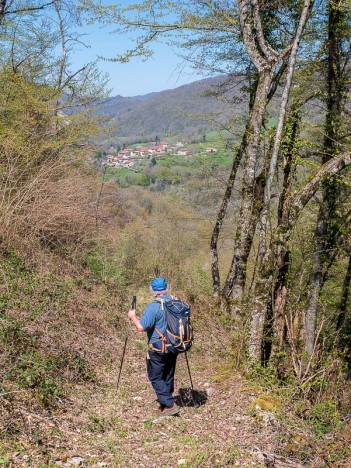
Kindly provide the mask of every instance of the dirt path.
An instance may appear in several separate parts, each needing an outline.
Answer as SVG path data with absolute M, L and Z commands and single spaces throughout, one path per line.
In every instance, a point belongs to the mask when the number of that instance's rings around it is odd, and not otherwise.
M 214 466 L 265 467 L 262 452 L 275 453 L 277 429 L 275 421 L 264 421 L 251 415 L 252 403 L 258 394 L 239 376 L 226 379 L 225 374 L 217 376 L 217 353 L 205 352 L 200 343 L 189 355 L 195 388 L 208 394 L 208 400 L 199 408 L 182 407 L 180 417 L 153 422 L 159 413 L 154 394 L 147 380 L 145 370 L 145 344 L 137 333 L 133 332 L 128 346 L 119 395 L 116 396 L 115 388 L 118 360 L 108 376 L 103 369 L 100 376 L 101 381 L 98 387 L 76 387 L 65 412 L 45 421 L 47 439 L 41 443 L 46 452 L 33 454 L 26 464 L 33 466 L 152 467 L 179 467 Z M 179 356 L 176 377 L 176 394 L 183 388 L 190 387 L 185 357 Z M 48 464 L 39 464 L 44 455 L 51 460 Z M 18 454 L 18 467 L 24 461 Z

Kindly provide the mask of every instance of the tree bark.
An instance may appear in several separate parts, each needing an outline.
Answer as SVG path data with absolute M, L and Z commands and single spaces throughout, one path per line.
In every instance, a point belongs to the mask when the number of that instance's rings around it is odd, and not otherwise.
M 336 246 L 336 239 L 337 223 L 335 216 L 338 186 L 333 178 L 324 182 L 322 189 L 322 200 L 318 215 L 315 237 L 312 269 L 306 309 L 306 335 L 305 350 L 310 356 L 314 350 L 320 290 L 322 289 L 325 276 L 325 270 L 330 261 L 333 251 Z M 339 148 L 338 140 L 339 138 L 338 131 L 342 108 L 342 97 L 341 46 L 342 36 L 341 32 L 343 17 L 342 10 L 332 2 L 329 2 L 328 33 L 328 66 L 327 85 L 328 89 L 327 100 L 327 108 L 322 163 L 325 163 L 337 155 Z
M 288 216 L 282 220 L 281 224 L 277 229 L 272 244 L 272 248 L 269 255 L 266 255 L 261 268 L 261 273 L 257 282 L 254 295 L 252 302 L 252 319 L 250 336 L 249 341 L 249 352 L 250 356 L 253 360 L 260 361 L 262 348 L 264 326 L 266 318 L 267 306 L 273 282 L 273 276 L 277 270 L 276 260 L 283 258 L 288 250 L 288 244 L 291 234 L 300 214 L 308 202 L 314 195 L 326 179 L 332 177 L 351 164 L 351 154 L 345 153 L 337 156 L 323 165 L 315 175 L 298 193 L 292 200 L 289 200 L 289 205 L 286 210 Z
M 276 260 L 277 272 L 275 283 L 273 286 L 274 294 L 273 292 L 274 302 L 272 305 L 273 311 L 273 323 L 272 334 L 274 338 L 272 342 L 272 352 L 278 352 L 282 349 L 285 337 L 285 317 L 286 305 L 289 297 L 288 276 L 290 265 L 291 253 L 288 245 L 283 245 L 279 251 L 279 255 Z M 292 106 L 290 114 L 290 119 L 291 131 L 286 153 L 284 155 L 285 159 L 282 191 L 280 195 L 278 207 L 278 226 L 283 225 L 289 217 L 289 201 L 291 200 L 293 189 L 293 183 L 295 179 L 296 171 L 294 160 L 294 151 L 299 131 L 301 119 L 300 110 L 300 103 L 296 102 Z
M 227 211 L 236 178 L 238 168 L 245 152 L 248 142 L 249 131 L 251 124 L 250 119 L 246 126 L 242 141 L 239 149 L 234 159 L 232 166 L 225 193 L 220 208 L 218 212 L 216 222 L 212 234 L 210 247 L 211 255 L 211 267 L 213 286 L 213 295 L 216 299 L 220 297 L 220 274 L 219 267 L 218 244 L 220 233 Z M 274 95 L 287 64 L 286 57 L 284 59 L 272 80 L 267 98 L 267 105 Z M 250 89 L 249 110 L 251 114 L 255 101 L 258 82 L 258 74 L 256 74 Z M 225 310 L 229 311 L 229 302 L 230 294 L 226 297 L 223 293 L 221 296 L 222 301 L 222 305 Z M 257 197 L 262 187 L 262 176 L 259 176 L 259 180 L 255 183 L 256 191 Z M 254 205 L 257 213 L 253 218 L 257 219 L 258 215 L 261 211 L 263 199 Z M 251 241 L 248 246 L 249 252 L 250 250 L 255 228 L 255 222 L 252 224 L 250 237 Z
M 267 247 L 267 226 L 271 195 L 271 191 L 273 179 L 276 169 L 278 156 L 284 124 L 287 105 L 291 87 L 292 79 L 299 43 L 313 3 L 311 0 L 305 0 L 303 8 L 301 13 L 298 27 L 292 44 L 288 67 L 287 77 L 283 93 L 273 151 L 265 189 L 264 200 L 259 242 L 259 254 L 258 258 L 259 274 L 255 289 L 252 313 L 251 330 L 249 344 L 249 351 L 252 358 L 260 361 L 262 348 L 264 337 L 264 330 L 268 307 L 274 307 L 270 298 L 272 291 L 272 287 L 273 277 L 276 273 L 273 266 L 277 266 L 278 272 L 282 273 L 286 267 L 285 265 L 288 260 L 288 251 L 281 246 L 278 247 L 277 258 L 271 258 L 272 247 Z M 284 329 L 284 323 L 282 317 L 282 312 L 285 307 L 286 299 L 286 288 L 282 282 L 279 294 L 279 309 L 276 309 L 273 317 L 273 321 L 278 320 L 278 330 Z
M 7 0 L 0 0 L 0 24 L 5 14 L 5 11 Z
M 270 68 L 259 71 L 259 77 L 255 100 L 250 118 L 248 133 L 248 141 L 245 153 L 243 158 L 244 164 L 244 171 L 242 183 L 241 198 L 240 221 L 237 228 L 235 240 L 234 253 L 230 269 L 223 290 L 223 298 L 228 302 L 230 297 L 235 304 L 239 304 L 243 297 L 246 278 L 246 266 L 253 238 L 254 228 L 257 218 L 257 209 L 255 209 L 254 189 L 256 176 L 255 173 L 257 166 L 258 151 L 260 139 L 260 132 L 262 125 L 266 108 L 267 98 L 272 81 L 275 65 Z
M 253 64 L 257 70 L 258 76 L 255 98 L 250 113 L 246 131 L 242 157 L 244 164 L 244 171 L 241 194 L 240 221 L 236 233 L 234 254 L 232 262 L 222 293 L 222 297 L 227 303 L 231 293 L 236 301 L 242 298 L 246 277 L 246 264 L 252 241 L 250 234 L 254 220 L 253 217 L 255 173 L 257 162 L 260 134 L 269 93 L 272 87 L 274 72 L 279 59 L 279 54 L 271 48 L 264 38 L 258 1 L 238 0 L 240 23 L 246 50 Z M 218 266 L 218 259 L 213 253 L 213 264 Z M 216 281 L 220 278 L 215 271 Z M 237 281 L 234 286 L 234 277 Z
M 212 233 L 210 245 L 211 257 L 211 266 L 213 290 L 213 297 L 218 299 L 220 296 L 220 276 L 218 250 L 218 242 L 220 233 L 224 219 L 227 213 L 228 205 L 232 195 L 234 185 L 236 178 L 237 172 L 247 145 L 248 139 L 248 133 L 250 126 L 250 121 L 246 125 L 243 137 L 239 148 L 234 158 L 231 169 L 226 188 L 220 208 L 217 214 L 216 222 Z M 257 73 L 255 72 L 253 81 L 250 80 L 249 111 L 251 112 L 254 103 L 258 81 Z
M 284 125 L 285 118 L 295 65 L 297 53 L 302 35 L 304 29 L 313 4 L 313 0 L 305 0 L 301 14 L 299 24 L 293 41 L 289 59 L 287 75 L 285 85 L 282 96 L 274 145 L 269 169 L 265 188 L 264 203 L 262 215 L 260 223 L 259 256 L 263 258 L 265 249 L 265 244 L 267 240 L 267 223 L 270 206 L 271 194 L 273 180 L 276 170 L 279 150 L 280 148 Z
M 218 299 L 220 295 L 220 276 L 218 254 L 218 241 L 223 222 L 226 215 L 229 201 L 231 197 L 238 168 L 247 144 L 247 138 L 248 126 L 246 126 L 245 132 L 239 149 L 234 158 L 230 174 L 221 206 L 218 212 L 216 222 L 213 231 L 210 244 L 211 258 L 211 265 L 213 288 L 213 296 Z
M 348 264 L 345 276 L 343 283 L 341 298 L 338 309 L 338 316 L 336 326 L 336 330 L 338 331 L 341 329 L 345 322 L 347 307 L 350 292 L 351 276 L 351 254 L 349 257 Z

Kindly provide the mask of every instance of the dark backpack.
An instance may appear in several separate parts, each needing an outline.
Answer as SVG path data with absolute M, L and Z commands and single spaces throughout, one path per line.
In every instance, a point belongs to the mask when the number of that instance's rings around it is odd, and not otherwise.
M 191 313 L 189 305 L 182 301 L 175 298 L 170 299 L 172 300 L 165 300 L 159 299 L 155 301 L 160 303 L 161 307 L 165 314 L 166 328 L 165 335 L 161 334 L 159 330 L 155 329 L 159 335 L 162 342 L 162 352 L 171 353 L 182 353 L 187 351 L 191 348 L 193 341 L 193 332 L 190 320 L 190 313 Z

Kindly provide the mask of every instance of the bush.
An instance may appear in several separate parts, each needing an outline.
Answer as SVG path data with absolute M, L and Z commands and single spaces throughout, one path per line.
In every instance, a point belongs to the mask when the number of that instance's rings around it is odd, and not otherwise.
M 172 185 L 180 183 L 183 179 L 172 170 L 167 167 L 161 167 L 153 170 L 153 174 L 156 179 L 157 180 L 166 184 L 168 184 Z
M 110 283 L 119 288 L 125 287 L 127 279 L 127 269 L 123 263 L 123 256 L 117 257 L 113 256 L 110 251 L 104 250 L 102 246 L 101 248 L 87 254 L 86 261 L 86 266 L 98 281 L 103 282 Z
M 315 404 L 310 412 L 310 419 L 312 423 L 314 430 L 315 434 L 318 436 L 329 433 L 333 430 L 341 427 L 343 423 L 342 421 L 335 402 L 329 400 Z
M 58 113 L 56 107 L 60 96 L 48 85 L 40 85 L 11 70 L 0 68 L 0 80 L 8 92 L 0 94 L 0 190 L 2 195 L 0 205 L 0 239 L 9 246 L 35 251 L 43 248 L 71 254 L 82 248 L 92 237 L 95 221 L 92 208 L 96 200 L 96 181 L 94 176 L 86 171 L 81 161 L 85 154 L 79 142 L 89 140 L 92 136 L 100 131 L 97 120 L 91 117 L 90 112 L 73 114 L 69 118 Z

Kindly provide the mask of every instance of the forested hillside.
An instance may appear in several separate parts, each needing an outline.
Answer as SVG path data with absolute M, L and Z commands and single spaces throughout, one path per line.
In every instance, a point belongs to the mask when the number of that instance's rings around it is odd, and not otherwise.
M 6 467 L 45 466 L 168 467 L 351 467 L 351 433 L 350 186 L 350 44 L 351 8 L 348 0 L 299 1 L 243 0 L 223 2 L 150 1 L 120 5 L 89 0 L 0 0 L 0 345 L 0 465 Z M 131 98 L 110 98 L 106 91 L 107 84 L 94 61 L 76 68 L 74 55 L 84 40 L 81 30 L 92 26 L 112 29 L 111 44 L 122 34 L 135 42 L 113 59 L 121 63 L 151 56 L 155 40 L 176 48 L 196 70 L 217 77 L 159 93 Z M 170 404 L 159 408 L 145 370 L 146 335 L 135 330 L 126 316 L 135 295 L 137 316 L 156 297 L 149 284 L 156 275 L 167 278 L 169 292 L 189 303 L 195 338 L 191 350 L 178 357 L 175 383 L 175 414 Z M 123 153 L 115 151 L 128 142 L 132 146 Z
M 128 97 L 117 96 L 108 99 L 99 106 L 99 113 L 108 115 L 111 119 L 110 125 L 115 125 L 118 138 L 117 145 L 135 143 L 141 141 L 152 141 L 157 136 L 162 139 L 170 137 L 191 141 L 201 140 L 206 133 L 226 125 L 230 116 L 237 115 L 238 119 L 242 113 L 246 111 L 247 101 L 247 94 L 243 88 L 244 78 L 239 75 L 233 77 L 233 84 L 221 100 L 216 99 L 217 86 L 225 81 L 225 77 L 210 78 L 202 80 L 170 90 L 148 94 L 144 96 Z M 111 142 L 115 142 L 112 137 Z

